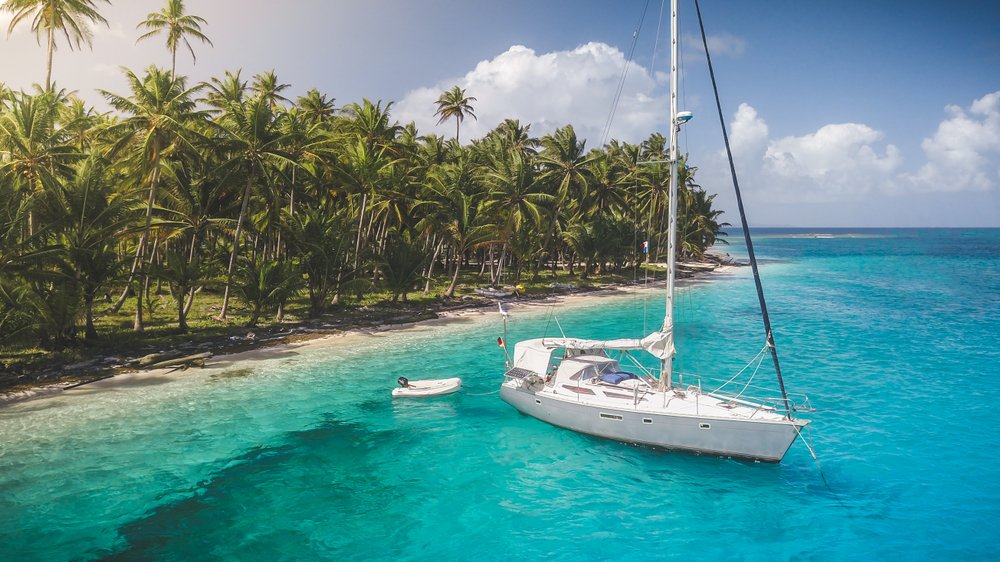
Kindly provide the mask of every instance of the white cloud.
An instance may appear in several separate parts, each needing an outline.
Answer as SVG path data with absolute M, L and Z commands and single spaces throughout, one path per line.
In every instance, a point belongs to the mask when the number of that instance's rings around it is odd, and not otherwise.
M 940 123 L 934 135 L 923 140 L 921 146 L 928 161 L 910 178 L 918 188 L 929 191 L 993 190 L 1000 186 L 1000 95 L 1000 90 L 986 95 L 974 101 L 967 111 L 955 105 L 949 105 L 946 110 L 950 116 Z
M 588 138 L 588 148 L 599 144 L 625 62 L 624 53 L 604 43 L 591 42 L 571 50 L 539 54 L 527 47 L 516 45 L 490 60 L 482 61 L 462 77 L 411 91 L 394 108 L 394 117 L 402 122 L 415 121 L 420 131 L 432 131 L 448 136 L 454 135 L 454 122 L 437 125 L 435 101 L 441 92 L 456 84 L 478 100 L 473 103 L 478 120 L 466 119 L 462 124 L 461 140 L 481 137 L 507 118 L 519 119 L 522 124 L 530 124 L 532 136 L 540 136 L 567 124 L 573 125 L 579 137 Z M 662 80 L 652 78 L 645 67 L 632 63 L 611 130 L 611 137 L 637 143 L 665 125 L 666 97 Z
M 730 125 L 732 133 L 732 146 L 743 183 L 753 187 L 758 193 L 775 202 L 817 202 L 856 199 L 873 192 L 897 192 L 897 175 L 902 164 L 902 157 L 898 149 L 891 143 L 881 150 L 878 146 L 883 137 L 882 133 L 864 124 L 848 123 L 826 125 L 814 132 L 803 135 L 771 139 L 766 121 L 749 105 L 745 103 L 739 106 Z M 712 168 L 729 169 L 719 162 Z
M 738 108 L 730 125 L 731 135 L 731 145 L 735 155 L 739 158 L 760 159 L 766 151 L 769 138 L 769 130 L 765 121 L 759 116 L 754 108 L 743 102 Z
M 758 197 L 776 203 L 860 201 L 872 194 L 894 195 L 923 192 L 990 191 L 1000 188 L 1000 90 L 977 99 L 967 108 L 951 105 L 946 108 L 949 117 L 940 122 L 934 135 L 923 140 L 924 161 L 904 171 L 902 153 L 895 145 L 884 142 L 884 134 L 868 125 L 859 123 L 827 124 L 805 135 L 771 138 L 766 120 L 749 104 L 741 104 L 731 120 L 732 145 L 742 183 L 753 189 Z M 729 182 L 722 172 L 728 169 L 720 152 L 710 166 L 703 167 L 703 184 L 711 188 Z
M 883 138 L 883 134 L 864 124 L 847 123 L 825 125 L 815 132 L 799 137 L 786 137 L 770 142 L 765 155 L 765 166 L 778 175 L 791 178 L 807 178 L 828 183 L 835 183 L 839 191 L 865 191 L 875 188 L 899 168 L 901 158 L 898 149 L 891 144 L 886 147 L 883 155 L 879 155 L 874 145 Z M 879 182 L 866 181 L 862 178 L 870 178 Z

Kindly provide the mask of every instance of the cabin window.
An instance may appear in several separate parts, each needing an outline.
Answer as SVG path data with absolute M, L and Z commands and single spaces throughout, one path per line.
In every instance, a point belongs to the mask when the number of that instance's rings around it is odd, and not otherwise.
M 643 418 L 642 421 L 643 424 L 652 424 L 652 419 L 648 418 Z
M 599 414 L 602 419 L 605 419 L 617 421 L 620 421 L 624 418 L 620 415 L 604 413 L 603 412 Z
M 709 423 L 699 423 L 699 429 L 710 429 L 710 427 L 711 427 Z
M 539 399 L 535 399 L 535 403 L 539 405 L 541 404 L 541 401 Z

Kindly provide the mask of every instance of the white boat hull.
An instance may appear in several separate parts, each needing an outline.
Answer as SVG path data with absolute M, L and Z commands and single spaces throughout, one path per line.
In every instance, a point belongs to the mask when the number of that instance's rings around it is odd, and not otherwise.
M 462 384 L 461 378 L 455 377 L 453 378 L 409 381 L 408 386 L 396 388 L 392 391 L 392 397 L 405 397 L 416 398 L 438 396 L 450 394 L 457 392 L 461 388 Z
M 590 404 L 547 392 L 536 392 L 525 386 L 503 384 L 500 388 L 500 397 L 522 413 L 557 426 L 589 435 L 658 448 L 692 453 L 775 463 L 780 461 L 797 436 L 799 428 L 809 422 L 802 421 L 776 420 L 731 419 L 717 417 L 662 413 L 637 408 Z

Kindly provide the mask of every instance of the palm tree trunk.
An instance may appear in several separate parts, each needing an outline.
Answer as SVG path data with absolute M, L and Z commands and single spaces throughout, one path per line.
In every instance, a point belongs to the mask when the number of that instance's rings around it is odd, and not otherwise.
M 293 167 L 291 177 L 290 195 L 289 202 L 289 212 L 290 216 L 294 216 L 295 198 L 296 169 L 296 167 Z
M 480 270 L 477 276 L 477 280 L 481 280 L 485 272 L 487 262 L 485 249 L 479 252 L 480 258 Z M 493 250 L 493 247 L 491 243 L 489 254 L 489 262 L 492 268 Z
M 176 296 L 176 300 L 178 313 L 178 327 L 182 332 L 186 332 L 188 329 L 188 325 L 186 321 L 186 308 L 185 303 L 187 295 L 187 290 L 183 291 L 179 290 Z
M 358 232 L 356 244 L 356 248 L 354 258 L 354 268 L 357 269 L 359 260 L 359 255 L 364 222 L 365 210 L 367 203 L 367 190 L 363 195 L 362 205 L 361 206 L 358 227 Z
M 239 248 L 239 239 L 242 232 L 242 226 L 247 207 L 251 189 L 253 176 L 249 173 L 239 215 L 229 262 L 227 270 L 227 279 L 224 294 L 224 298 L 221 310 L 216 320 L 225 321 L 227 312 L 230 294 L 231 284 L 236 256 Z
M 537 281 L 539 277 L 539 270 L 543 267 L 545 258 L 545 253 L 553 237 L 554 237 L 559 214 L 561 210 L 562 199 L 561 197 L 557 204 L 553 214 L 550 228 L 546 235 L 542 245 L 542 252 L 540 253 L 533 277 L 532 281 Z
M 201 290 L 201 287 L 196 288 L 192 287 L 189 291 L 186 299 L 186 303 L 184 309 L 185 316 L 189 315 L 192 307 L 195 295 Z
M 48 30 L 47 49 L 47 62 L 46 85 L 46 92 L 51 91 L 51 82 L 52 64 L 54 48 L 54 30 L 51 26 L 52 22 L 51 22 Z
M 98 335 L 94 326 L 93 303 L 95 296 L 92 292 L 88 292 L 85 296 L 85 309 L 86 321 L 85 338 L 88 342 L 97 339 Z
M 453 298 L 454 294 L 457 284 L 462 262 L 460 254 L 455 261 L 455 269 L 451 281 L 450 285 L 446 291 L 444 296 L 448 298 Z
M 137 270 L 140 266 L 144 257 L 144 251 L 145 245 L 151 225 L 151 215 L 154 204 L 159 175 L 159 168 L 158 164 L 159 156 L 159 145 L 157 141 L 153 150 L 153 168 L 150 180 L 150 189 L 147 204 L 144 229 L 139 241 L 131 269 L 122 294 L 112 308 L 112 312 L 117 312 L 123 305 L 128 295 Z M 134 329 L 137 331 L 142 331 L 141 314 L 139 312 Z
M 427 276 L 423 293 L 425 295 L 429 294 L 431 285 L 434 266 L 443 245 L 443 239 L 437 243 L 435 250 L 428 267 Z

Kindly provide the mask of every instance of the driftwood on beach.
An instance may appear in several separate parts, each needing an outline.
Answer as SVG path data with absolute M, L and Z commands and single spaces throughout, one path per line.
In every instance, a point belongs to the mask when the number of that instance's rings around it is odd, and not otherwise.
M 213 356 L 213 352 L 204 352 L 187 356 L 166 358 L 170 356 L 163 354 L 150 354 L 139 359 L 138 365 L 143 368 L 152 369 L 170 367 L 183 367 L 185 368 L 193 366 L 204 367 L 205 361 Z

